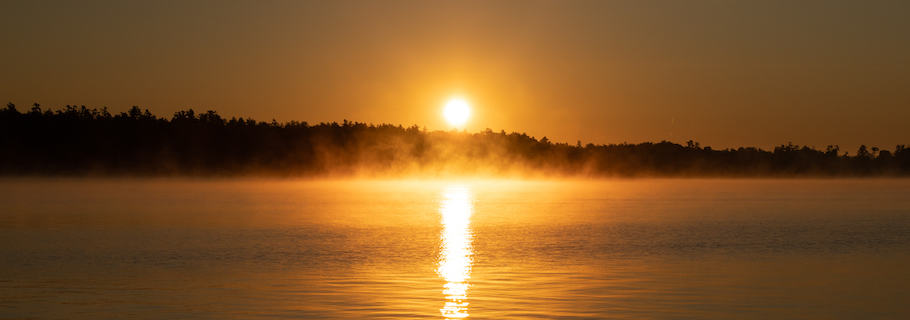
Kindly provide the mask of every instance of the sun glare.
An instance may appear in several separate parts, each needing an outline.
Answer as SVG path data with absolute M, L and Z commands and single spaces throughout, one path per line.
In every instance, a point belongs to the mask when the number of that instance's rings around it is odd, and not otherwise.
M 443 116 L 449 124 L 455 127 L 461 127 L 465 125 L 471 113 L 470 104 L 463 98 L 456 97 L 448 100 L 445 104 L 443 111 Z
M 440 310 L 444 319 L 462 319 L 468 317 L 468 290 L 470 286 L 469 282 L 473 260 L 473 248 L 472 244 L 473 236 L 470 226 L 471 217 L 473 209 L 471 194 L 468 188 L 460 186 L 451 186 L 444 191 L 442 200 L 439 210 L 442 220 L 443 231 L 441 235 L 441 245 L 437 272 L 446 282 L 443 288 L 445 299 L 444 305 Z

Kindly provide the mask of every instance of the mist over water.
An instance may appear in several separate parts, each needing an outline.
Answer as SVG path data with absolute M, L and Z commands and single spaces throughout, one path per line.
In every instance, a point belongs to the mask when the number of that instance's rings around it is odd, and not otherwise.
M 11 103 L 0 111 L 0 137 L 10 137 L 0 140 L 0 177 L 45 176 L 96 177 L 168 177 L 373 178 L 450 178 L 463 176 L 509 178 L 708 177 L 910 177 L 910 148 L 902 143 L 891 149 L 862 145 L 852 154 L 831 144 L 822 149 L 789 143 L 767 150 L 746 146 L 719 150 L 690 140 L 683 145 L 667 141 L 597 145 L 593 144 L 555 142 L 546 137 L 536 138 L 525 133 L 486 130 L 472 133 L 465 131 L 428 131 L 415 125 L 409 127 L 346 121 L 311 125 L 305 122 L 258 122 L 250 118 L 223 117 L 213 110 L 198 114 L 192 109 L 178 111 L 170 118 L 159 117 L 139 107 L 114 115 L 107 110 L 68 105 L 60 109 L 42 109 L 37 104 L 23 114 Z
M 839 180 L 627 179 L 582 181 L 460 180 L 367 180 L 327 181 L 244 179 L 47 179 L 0 179 L 0 303 L 0 318 L 96 319 L 101 318 L 278 318 L 349 319 L 456 318 L 478 319 L 585 318 L 910 318 L 904 299 L 910 280 L 910 180 L 894 179 Z

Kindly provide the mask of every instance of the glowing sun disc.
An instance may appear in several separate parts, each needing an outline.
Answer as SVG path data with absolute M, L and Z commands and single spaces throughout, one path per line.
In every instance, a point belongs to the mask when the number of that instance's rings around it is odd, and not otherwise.
M 471 114 L 470 104 L 465 100 L 461 98 L 451 98 L 446 103 L 443 110 L 443 116 L 450 125 L 457 127 L 463 126 L 467 121 Z

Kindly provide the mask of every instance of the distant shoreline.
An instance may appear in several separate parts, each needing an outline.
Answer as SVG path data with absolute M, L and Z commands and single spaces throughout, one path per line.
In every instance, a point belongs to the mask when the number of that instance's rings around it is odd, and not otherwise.
M 10 103 L 0 114 L 0 177 L 284 177 L 288 178 L 367 177 L 560 177 L 595 178 L 813 178 L 910 177 L 910 149 L 901 144 L 890 150 L 862 146 L 853 154 L 842 152 L 838 146 L 827 146 L 825 150 L 790 144 L 779 146 L 770 151 L 752 147 L 713 149 L 690 140 L 686 145 L 664 141 L 655 143 L 594 145 L 554 143 L 545 137 L 538 139 L 522 133 L 486 130 L 478 133 L 427 131 L 415 126 L 377 125 L 355 122 L 309 124 L 305 122 L 263 122 L 241 118 L 223 118 L 213 110 L 197 114 L 192 109 L 176 112 L 170 119 L 158 117 L 137 107 L 115 115 L 104 109 L 68 106 L 58 110 L 43 110 L 36 104 L 28 112 L 21 112 Z

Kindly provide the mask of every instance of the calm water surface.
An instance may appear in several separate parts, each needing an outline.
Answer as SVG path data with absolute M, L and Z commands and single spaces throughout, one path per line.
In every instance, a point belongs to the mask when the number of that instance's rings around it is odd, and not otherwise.
M 0 319 L 230 318 L 395 319 L 419 318 L 452 319 L 752 318 L 861 318 L 908 319 L 910 310 L 910 180 L 685 180 L 527 181 L 388 181 L 328 182 L 247 180 L 7 179 L 0 182 Z

